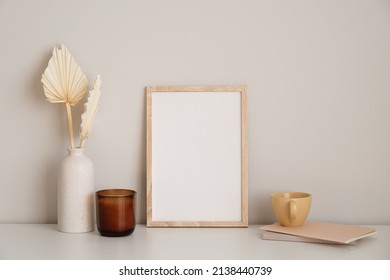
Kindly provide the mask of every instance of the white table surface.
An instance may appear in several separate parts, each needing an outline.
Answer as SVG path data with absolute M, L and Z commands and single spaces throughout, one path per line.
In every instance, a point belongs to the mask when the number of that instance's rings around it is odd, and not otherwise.
M 356 245 L 335 245 L 263 240 L 258 225 L 252 225 L 247 228 L 148 228 L 144 225 L 137 225 L 135 232 L 131 236 L 113 238 L 100 236 L 97 231 L 78 234 L 69 234 L 58 232 L 55 224 L 0 224 L 0 259 L 6 260 L 31 259 L 45 260 L 50 259 L 94 260 L 103 259 L 136 259 L 140 260 L 159 259 L 178 260 L 207 259 L 211 260 L 244 259 L 285 260 L 290 259 L 307 260 L 311 259 L 318 260 L 334 259 L 339 260 L 369 260 L 390 259 L 390 225 L 373 225 L 377 230 L 377 234 L 358 241 Z

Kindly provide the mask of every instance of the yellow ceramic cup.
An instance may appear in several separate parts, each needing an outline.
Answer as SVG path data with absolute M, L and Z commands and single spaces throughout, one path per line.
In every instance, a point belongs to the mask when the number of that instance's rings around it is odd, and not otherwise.
M 277 219 L 281 225 L 290 227 L 301 226 L 304 222 L 308 215 L 311 205 L 312 198 L 311 194 L 302 192 L 279 192 L 275 193 L 272 193 L 271 196 L 272 209 Z

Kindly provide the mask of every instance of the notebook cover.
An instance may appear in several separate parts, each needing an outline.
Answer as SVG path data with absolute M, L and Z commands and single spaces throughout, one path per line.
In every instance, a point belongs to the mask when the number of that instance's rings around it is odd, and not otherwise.
M 327 244 L 344 245 L 352 245 L 356 244 L 356 241 L 352 241 L 352 242 L 347 244 L 343 243 L 340 243 L 331 241 L 312 238 L 299 236 L 295 235 L 281 233 L 277 232 L 267 231 L 264 230 L 262 233 L 262 238 L 265 240 L 286 241 L 296 242 L 311 243 Z
M 354 241 L 376 233 L 375 228 L 362 226 L 328 223 L 306 221 L 303 226 L 295 227 L 288 227 L 282 226 L 276 223 L 271 225 L 262 226 L 260 229 L 268 231 L 282 233 L 297 236 L 311 238 L 333 242 L 337 243 L 348 244 Z

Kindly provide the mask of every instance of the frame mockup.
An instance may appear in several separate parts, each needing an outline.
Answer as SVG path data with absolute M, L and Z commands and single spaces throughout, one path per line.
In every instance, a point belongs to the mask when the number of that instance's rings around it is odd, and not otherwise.
M 245 86 L 158 86 L 146 88 L 147 118 L 147 227 L 248 227 L 248 208 L 247 119 L 247 99 Z

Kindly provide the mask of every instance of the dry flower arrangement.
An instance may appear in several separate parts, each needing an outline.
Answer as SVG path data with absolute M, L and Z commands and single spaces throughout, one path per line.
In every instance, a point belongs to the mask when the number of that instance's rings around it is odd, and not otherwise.
M 51 58 L 46 69 L 43 74 L 41 80 L 43 84 L 44 93 L 48 101 L 52 103 L 65 103 L 66 107 L 71 148 L 75 148 L 73 129 L 73 124 L 71 107 L 75 106 L 81 100 L 82 100 L 88 89 L 88 80 L 65 46 L 55 47 Z M 82 119 L 80 137 L 80 143 L 79 148 L 84 148 L 86 139 L 87 139 L 92 129 L 92 124 L 98 110 L 99 101 L 101 92 L 100 91 L 101 80 L 99 75 L 98 75 L 94 84 L 93 88 L 89 93 L 88 102 L 84 104 L 85 110 L 81 117 Z

